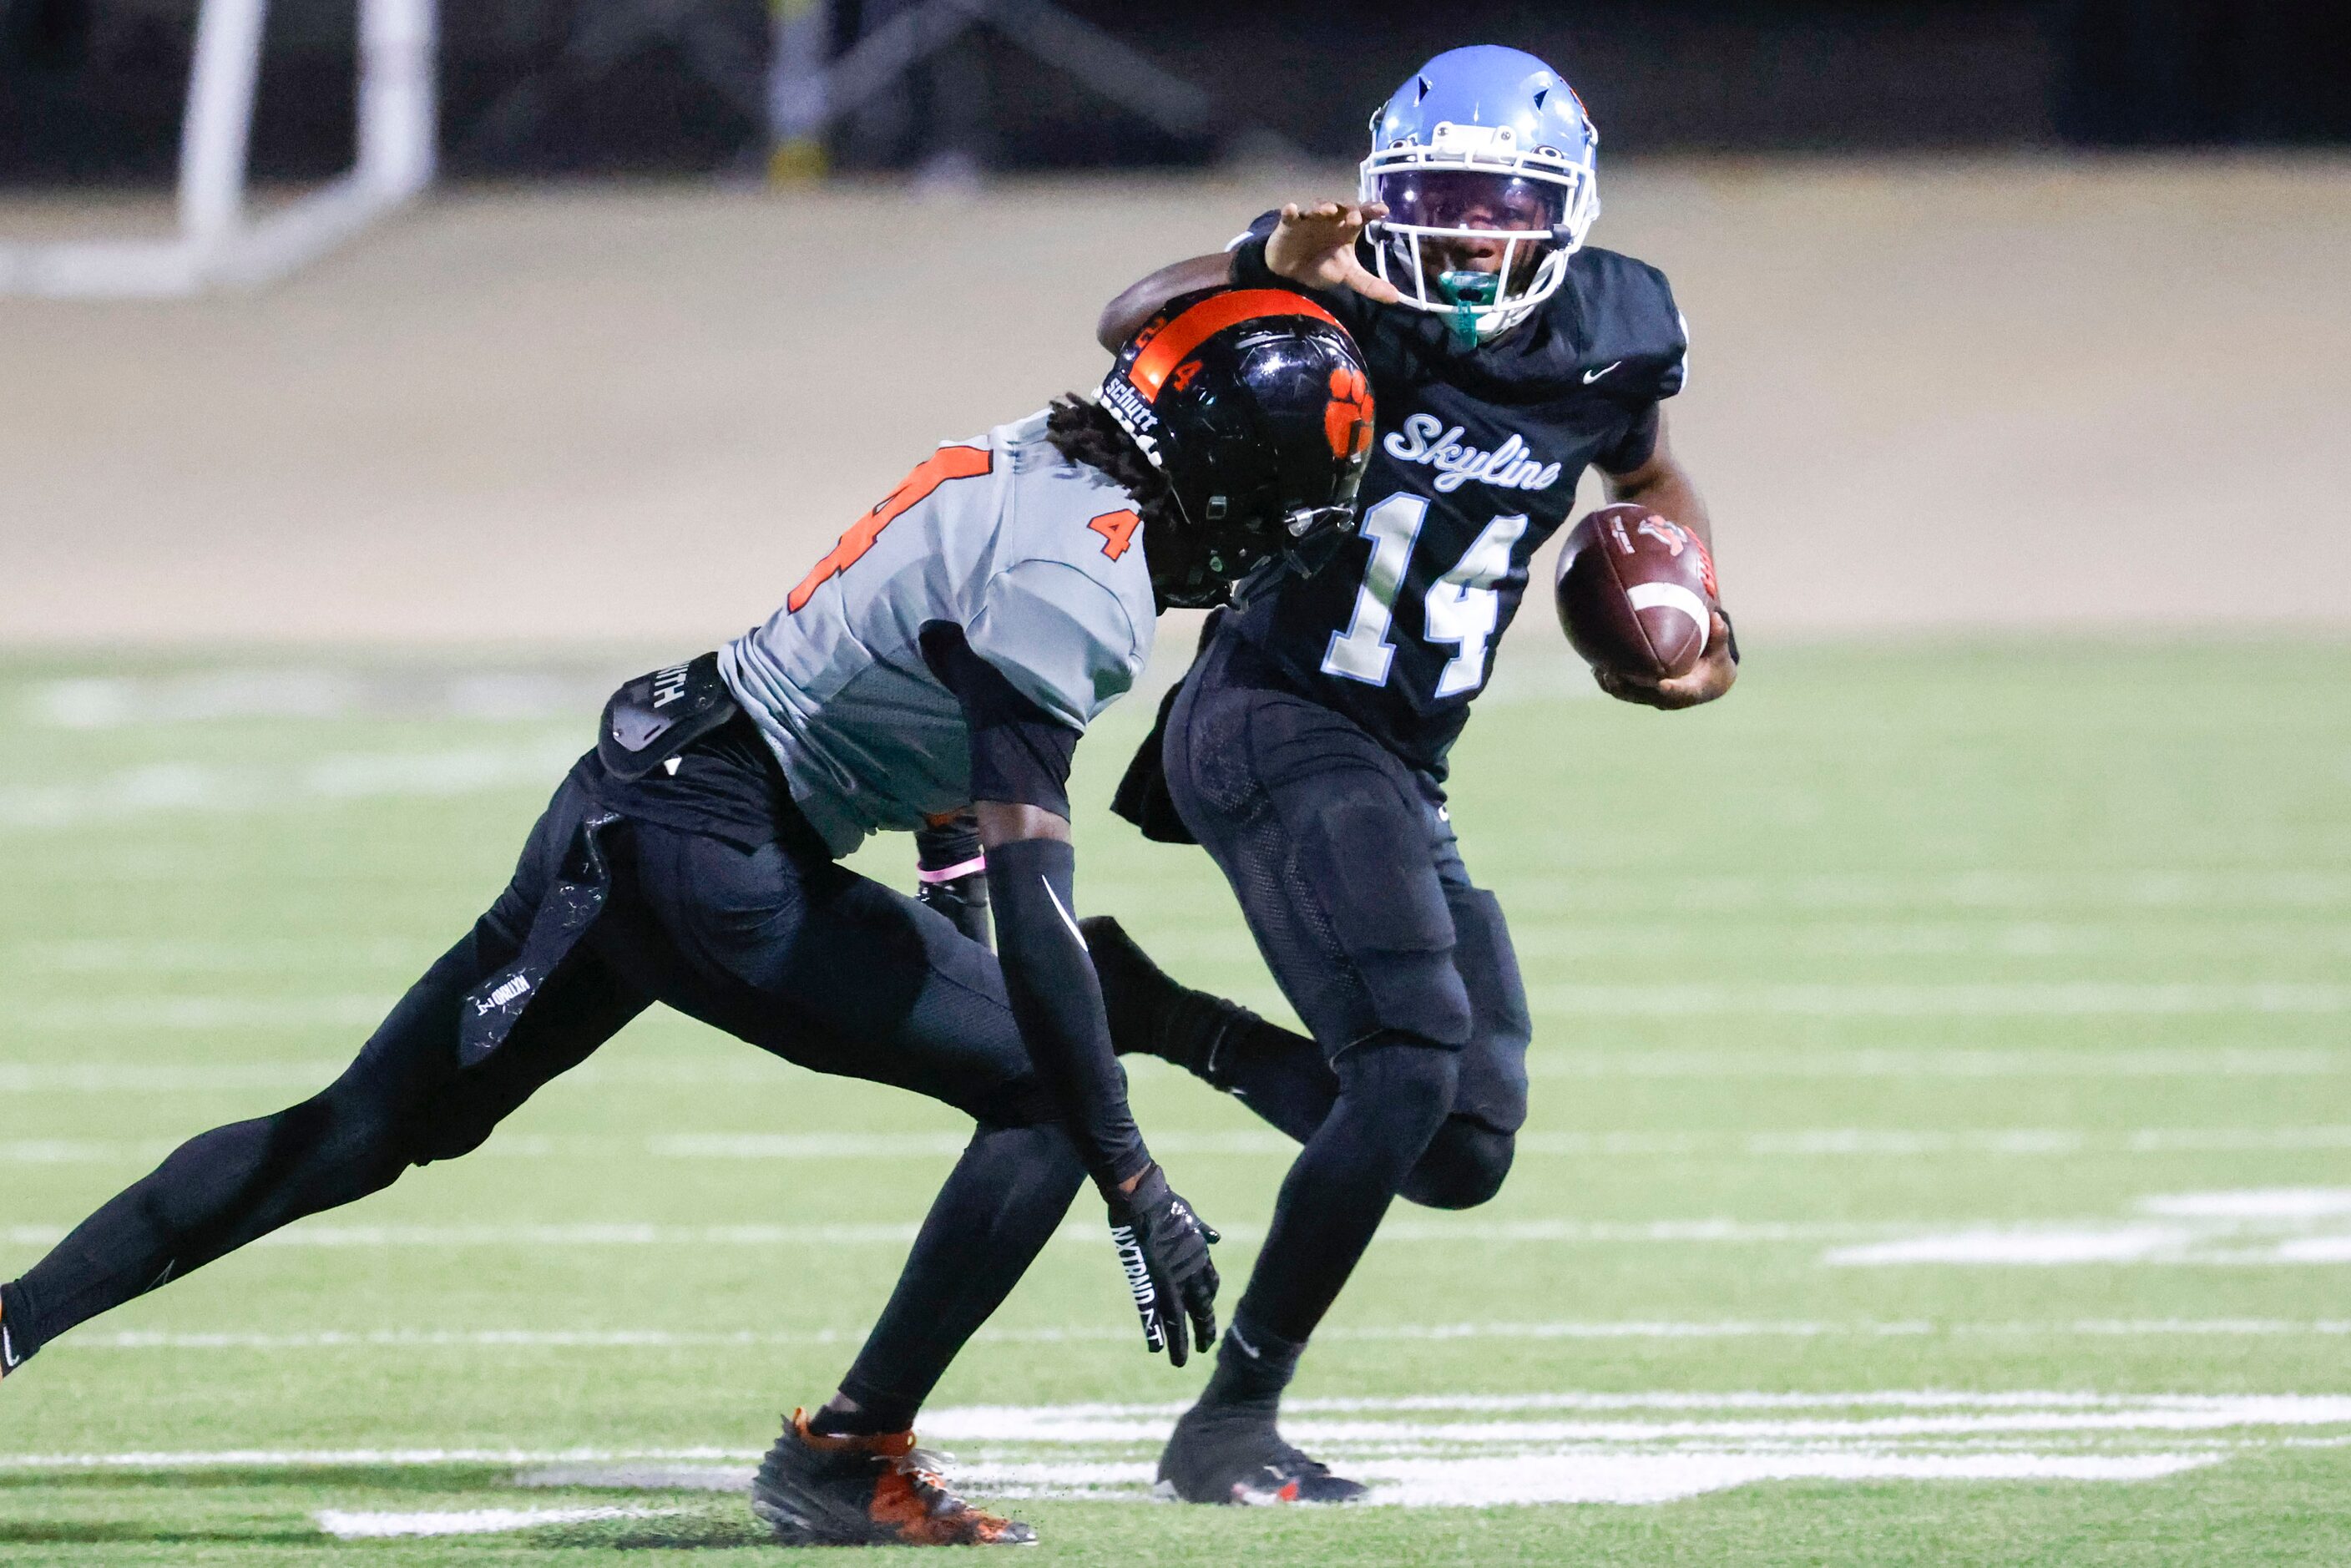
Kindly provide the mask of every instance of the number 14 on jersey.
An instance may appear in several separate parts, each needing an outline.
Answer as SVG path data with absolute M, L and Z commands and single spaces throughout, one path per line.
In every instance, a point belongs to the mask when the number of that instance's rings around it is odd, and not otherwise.
M 1510 572 L 1512 550 L 1528 526 L 1525 514 L 1495 517 L 1455 565 L 1429 586 L 1423 605 L 1426 641 L 1458 646 L 1436 682 L 1435 695 L 1444 697 L 1474 692 L 1483 684 L 1489 646 L 1499 622 L 1499 595 L 1493 587 Z M 1373 553 L 1346 632 L 1333 634 L 1321 667 L 1324 673 L 1384 687 L 1388 682 L 1395 651 L 1391 639 L 1395 602 L 1407 578 L 1409 564 L 1430 503 L 1423 497 L 1400 492 L 1365 510 L 1359 531 L 1373 542 Z

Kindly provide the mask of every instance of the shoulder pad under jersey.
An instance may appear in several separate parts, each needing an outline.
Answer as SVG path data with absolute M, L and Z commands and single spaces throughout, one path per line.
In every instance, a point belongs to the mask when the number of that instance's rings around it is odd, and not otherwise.
M 1571 257 L 1569 283 L 1555 300 L 1573 294 L 1572 308 L 1581 315 L 1587 362 L 1621 363 L 1622 369 L 1605 379 L 1606 391 L 1622 401 L 1646 402 L 1670 397 L 1681 391 L 1687 380 L 1687 330 L 1665 274 L 1650 265 L 1613 251 L 1587 246 Z

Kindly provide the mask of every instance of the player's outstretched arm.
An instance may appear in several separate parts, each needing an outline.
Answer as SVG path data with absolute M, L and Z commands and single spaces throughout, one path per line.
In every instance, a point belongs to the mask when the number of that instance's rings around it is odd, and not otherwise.
M 1109 1207 L 1112 1237 L 1141 1317 L 1147 1348 L 1182 1367 L 1195 1346 L 1205 1354 L 1216 1339 L 1215 1300 L 1219 1282 L 1208 1249 L 1218 1238 L 1172 1189 L 1144 1144 L 1126 1100 L 1124 1078 L 1113 1050 L 1101 988 L 1074 915 L 1074 856 L 1067 820 L 1040 805 L 983 800 L 977 806 L 1004 976 L 1014 1016 L 1039 1071 L 1061 1103 L 1071 1138 Z
M 1628 471 L 1604 475 L 1610 502 L 1639 504 L 1693 530 L 1711 551 L 1713 541 L 1709 514 L 1690 474 L 1671 447 L 1663 410 L 1659 408 L 1656 442 L 1645 462 Z M 1667 710 L 1686 708 L 1718 699 L 1729 691 L 1738 676 L 1736 650 L 1729 621 L 1719 612 L 1712 618 L 1708 643 L 1698 664 L 1686 675 L 1652 683 L 1611 672 L 1594 671 L 1602 689 L 1618 699 Z
M 940 621 L 925 626 L 920 639 L 924 663 L 959 702 L 969 736 L 973 807 L 1008 996 L 1023 1042 L 1085 1166 L 1109 1206 L 1113 1237 L 1142 1319 L 1147 1347 L 1182 1366 L 1194 1345 L 1204 1352 L 1215 1342 L 1217 1277 L 1207 1249 L 1217 1238 L 1168 1186 L 1134 1124 L 1112 1041 L 1100 984 L 1076 921 L 1068 781 L 1080 728 L 1041 707 L 972 647 L 963 629 Z M 1059 664 L 1040 640 L 1050 634 L 1040 625 L 1029 633 L 1027 652 L 1043 667 Z M 1008 594 L 999 609 L 1018 625 L 1018 596 Z
M 1224 287 L 1231 283 L 1231 256 L 1221 252 L 1183 260 L 1160 268 L 1128 287 L 1107 304 L 1098 320 L 1097 338 L 1102 347 L 1115 353 L 1169 300 L 1188 293 Z
M 1385 206 L 1325 201 L 1302 206 L 1294 203 L 1282 206 L 1276 227 L 1265 241 L 1265 265 L 1274 276 L 1304 287 L 1328 290 L 1346 288 L 1378 302 L 1392 303 L 1402 298 L 1393 287 L 1361 265 L 1355 246 L 1366 224 L 1386 214 Z M 1237 251 L 1191 258 L 1157 270 L 1122 293 L 1106 307 L 1098 321 L 1097 339 L 1105 349 L 1116 351 L 1170 299 L 1187 293 L 1226 286 L 1242 280 L 1236 270 Z

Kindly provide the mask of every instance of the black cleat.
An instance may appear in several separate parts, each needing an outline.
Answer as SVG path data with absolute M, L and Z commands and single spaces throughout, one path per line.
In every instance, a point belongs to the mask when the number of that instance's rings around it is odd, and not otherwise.
M 954 1494 L 944 1480 L 942 1456 L 915 1448 L 912 1431 L 870 1436 L 828 1436 L 810 1431 L 804 1411 L 797 1411 L 759 1468 L 752 1488 L 752 1511 L 772 1530 L 778 1543 L 792 1546 L 1034 1544 L 1037 1533 L 1024 1523 L 987 1513 Z
M 1145 1054 L 1164 1060 L 1221 1090 L 1228 1089 L 1233 1050 L 1260 1020 L 1251 1010 L 1207 993 L 1184 987 L 1164 972 L 1124 931 L 1113 916 L 1093 916 L 1079 923 L 1102 990 L 1114 1051 L 1119 1054 Z
M 1270 1411 L 1216 1408 L 1196 1405 L 1180 1419 L 1160 1459 L 1153 1497 L 1161 1500 L 1231 1505 L 1349 1503 L 1367 1496 L 1368 1487 L 1340 1476 L 1280 1438 Z

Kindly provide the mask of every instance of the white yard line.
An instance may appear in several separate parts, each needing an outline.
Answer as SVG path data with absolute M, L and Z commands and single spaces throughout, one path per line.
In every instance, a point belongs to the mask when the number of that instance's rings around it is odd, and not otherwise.
M 1563 1016 L 1686 1018 L 1739 1016 L 1862 1018 L 2332 1016 L 2351 1010 L 2351 985 L 2283 981 L 2241 985 L 2094 983 L 1911 985 L 1673 986 L 1535 985 L 1528 992 L 1535 1012 Z M 372 993 L 291 998 L 215 997 L 119 997 L 29 1004 L 10 1013 L 5 1027 L 25 1031 L 54 1032 L 160 1029 L 180 1030 L 367 1027 L 381 1019 L 396 997 Z M 2098 1065 L 2102 1052 L 2085 1050 L 2081 1065 Z M 1803 1076 L 1801 1057 L 1781 1071 Z M 2260 1060 L 2256 1053 L 2237 1053 L 2237 1061 Z M 1548 1064 L 1562 1058 L 1548 1053 L 1537 1061 Z M 1990 1061 L 2014 1053 L 1987 1052 Z
M 138 1143 L 53 1139 L 0 1141 L 0 1164 L 36 1165 L 71 1164 L 124 1164 L 145 1159 L 159 1158 L 175 1145 L 167 1142 L 149 1141 Z
M 0 1093 L 17 1095 L 38 1093 L 151 1093 L 181 1094 L 204 1091 L 305 1088 L 315 1091 L 332 1082 L 350 1064 L 347 1057 L 341 1061 L 230 1061 L 168 1065 L 106 1062 L 0 1063 Z
M 439 1537 L 508 1532 L 548 1526 L 674 1516 L 680 1510 L 606 1506 L 562 1509 L 488 1510 L 424 1512 L 388 1512 L 323 1510 L 312 1516 L 323 1532 L 342 1540 Z
M 1784 914 L 1770 922 L 1722 924 L 1687 921 L 1625 921 L 1559 916 L 1510 919 L 1513 944 L 1522 962 L 1677 954 L 1802 955 L 1843 958 L 1913 958 L 2074 959 L 2095 955 L 2143 956 L 2163 951 L 2205 958 L 2316 953 L 2351 954 L 2351 923 L 2320 918 L 2280 919 L 2226 915 L 2201 920 L 2178 911 L 2159 915 L 2113 915 L 2100 920 L 2020 921 L 1994 914 L 1973 918 L 1886 919 L 1864 923 Z M 1255 962 L 1256 949 L 1245 933 L 1203 932 L 1154 936 L 1154 956 L 1200 965 Z
M 2072 1390 L 1763 1390 L 1454 1394 L 1293 1401 L 1290 1432 L 1374 1487 L 1374 1501 L 1401 1506 L 1558 1503 L 1648 1504 L 1770 1479 L 2136 1481 L 2167 1476 L 2286 1444 L 2338 1444 L 2351 1427 L 2351 1395 L 2119 1395 Z M 925 1437 L 982 1447 L 956 1479 L 984 1496 L 1143 1499 L 1153 1472 L 1152 1451 L 1164 1439 L 1183 1402 L 1148 1404 L 958 1407 L 926 1414 Z M 758 1455 L 716 1448 L 547 1451 L 500 1449 L 235 1450 L 0 1456 L 0 1469 L 23 1473 L 218 1469 L 268 1470 L 510 1464 L 517 1488 L 740 1491 Z M 518 1529 L 570 1519 L 630 1517 L 611 1510 L 510 1509 L 416 1515 L 350 1514 L 352 1536 Z
M 2071 1391 L 1836 1390 L 1809 1393 L 1739 1390 L 1720 1392 L 1555 1393 L 1516 1396 L 1455 1395 L 1294 1401 L 1300 1428 L 1335 1442 L 1380 1441 L 1419 1446 L 1563 1440 L 1646 1442 L 1692 1438 L 1817 1440 L 2006 1434 L 2017 1430 L 2165 1433 L 2351 1426 L 2351 1395 L 2113 1395 Z M 391 1468 L 455 1466 L 748 1462 L 759 1451 L 714 1447 L 618 1447 L 551 1449 L 485 1447 L 284 1449 L 139 1450 L 0 1456 L 0 1469 L 21 1470 Z M 925 1439 L 975 1443 L 1162 1441 L 1186 1402 L 1148 1404 L 942 1407 L 925 1413 L 920 1430 Z M 1555 1410 L 1656 1412 L 1670 1418 L 1649 1421 L 1425 1423 L 1420 1415 L 1452 1412 L 1508 1413 Z M 1832 1420 L 1808 1416 L 1765 1421 L 1752 1412 L 1876 1409 L 1949 1413 Z M 1379 1422 L 1330 1420 L 1325 1416 L 1384 1414 L 1416 1419 Z M 1684 1416 L 1707 1410 L 1740 1413 L 1721 1421 L 1695 1421 Z M 1530 1434 L 1537 1427 L 1566 1433 L 1564 1439 Z
M 303 974 L 321 968 L 421 971 L 439 950 L 424 944 L 384 938 L 360 940 L 321 937 L 306 939 L 247 937 L 233 941 L 213 941 L 195 938 L 48 940 L 21 942 L 3 950 L 5 968 L 43 975 L 192 974 L 216 976 Z
M 303 1222 L 262 1239 L 253 1246 L 342 1249 L 438 1248 L 726 1247 L 808 1248 L 911 1244 L 918 1221 L 815 1224 L 674 1225 L 622 1222 L 552 1224 L 361 1225 Z M 1392 1243 L 1568 1245 L 1665 1243 L 1747 1244 L 1844 1242 L 1916 1231 L 1919 1225 L 1826 1221 L 1742 1221 L 1722 1218 L 1630 1221 L 1418 1219 L 1391 1219 L 1381 1228 L 1382 1240 Z M 67 1233 L 64 1226 L 21 1224 L 0 1228 L 0 1242 L 19 1247 L 51 1247 Z M 1099 1226 L 1072 1223 L 1056 1234 L 1058 1242 L 1099 1246 Z M 1229 1241 L 1250 1242 L 1263 1239 L 1263 1226 L 1230 1222 L 1219 1228 Z
M 1715 1155 L 1757 1158 L 1896 1157 L 1945 1155 L 2032 1157 L 2102 1154 L 2137 1155 L 2279 1152 L 2351 1148 L 2351 1124 L 2268 1128 L 2017 1128 L 1956 1131 L 1853 1128 L 1826 1128 L 1751 1133 L 1521 1132 L 1515 1144 L 1520 1156 L 1617 1157 Z M 959 1152 L 967 1140 L 963 1134 L 767 1134 L 656 1135 L 645 1141 L 648 1151 L 663 1157 L 761 1160 L 831 1160 L 845 1158 L 894 1158 Z M 1152 1146 L 1184 1155 L 1294 1155 L 1299 1145 L 1270 1130 L 1225 1133 L 1156 1133 Z
M 2070 1051 L 1884 1049 L 1795 1052 L 1674 1051 L 1590 1052 L 1537 1051 L 1530 1056 L 1529 1071 L 1537 1079 L 1865 1079 L 1973 1080 L 2329 1077 L 2351 1071 L 2351 1052 L 2326 1047 Z M 348 1065 L 349 1057 L 319 1059 L 167 1063 L 70 1061 L 48 1063 L 0 1062 L 0 1093 L 185 1093 L 201 1091 L 323 1087 Z M 631 1059 L 624 1051 L 609 1060 L 592 1060 L 566 1076 L 568 1084 L 664 1088 L 771 1087 L 784 1082 L 780 1063 L 747 1049 L 738 1059 L 672 1061 Z
M 1925 1018 L 2251 1015 L 2334 1015 L 2351 1010 L 2351 986 L 2332 983 L 2277 981 L 2231 985 L 2175 983 L 2042 982 L 1930 984 L 1656 985 L 1533 984 L 1527 990 L 1535 1013 L 1582 1017 L 1676 1017 L 1745 1016 Z
M 1520 1158 L 1719 1157 L 1759 1160 L 1958 1155 L 2001 1158 L 2298 1152 L 2351 1149 L 2351 1124 L 2268 1128 L 1994 1129 L 1955 1131 L 1842 1128 L 1749 1133 L 1520 1133 L 1516 1146 Z M 642 1139 L 626 1136 L 500 1135 L 484 1146 L 484 1155 L 506 1158 L 567 1158 L 608 1161 L 637 1151 L 668 1159 L 835 1162 L 852 1159 L 951 1158 L 969 1143 L 966 1132 L 931 1133 L 783 1133 L 657 1134 Z M 172 1140 L 49 1139 L 0 1140 L 0 1164 L 152 1164 L 177 1145 Z M 1183 1155 L 1293 1157 L 1300 1145 L 1278 1132 L 1247 1130 L 1212 1133 L 1171 1131 L 1154 1134 L 1153 1147 Z
M 1913 912 L 1926 910 L 2005 912 L 2093 909 L 2185 910 L 2207 917 L 2219 909 L 2351 910 L 2351 873 L 2328 871 L 2247 869 L 2210 871 L 2154 868 L 2086 870 L 2076 873 L 2043 873 L 1994 869 L 1959 872 L 1871 873 L 1782 875 L 1602 875 L 1566 867 L 1522 890 L 1513 901 L 1537 920 L 1556 910 L 1613 909 L 1632 919 L 1645 913 Z
M 575 736 L 551 737 L 524 745 L 434 751 L 338 754 L 277 767 L 158 761 L 73 783 L 0 786 L 0 829 L 28 832 L 66 830 L 183 812 L 246 815 L 385 799 L 440 799 L 535 786 L 550 789 L 593 737 L 584 731 Z
M 2137 1207 L 2146 1214 L 2191 1219 L 2312 1221 L 2351 1216 L 2351 1188 L 2310 1186 L 2235 1190 L 2154 1196 L 2141 1200 Z
M 1530 1073 L 1536 1078 L 1764 1078 L 2021 1079 L 2051 1078 L 2209 1078 L 2330 1076 L 2351 1070 L 2351 1055 L 2335 1048 L 2191 1048 L 2140 1050 L 1886 1049 L 1788 1052 L 1692 1051 L 1584 1052 L 1537 1051 L 1529 1059 Z
M 2351 1424 L 2351 1395 L 2110 1394 L 2079 1390 L 1833 1389 L 1817 1391 L 1577 1391 L 1285 1398 L 1284 1416 L 1458 1413 L 1640 1412 L 1887 1410 L 1975 1413 L 1997 1420 L 2018 1414 L 2103 1423 L 2118 1414 L 2145 1419 L 2166 1429 L 2181 1419 L 2205 1426 L 2321 1426 Z M 1136 1422 L 1161 1431 L 1188 1406 L 1188 1401 L 955 1406 L 925 1415 L 925 1433 L 969 1441 L 1012 1441 L 1071 1424 Z M 1685 1437 L 1681 1423 L 1655 1423 L 1637 1426 L 1637 1432 Z M 1393 1429 L 1417 1434 L 1433 1428 L 1414 1425 Z M 1486 1425 L 1472 1430 L 1493 1435 L 1502 1428 Z M 1779 1435 L 1813 1436 L 1790 1428 Z
M 1306 1406 L 1285 1407 L 1285 1435 L 1306 1447 L 1344 1448 L 1406 1442 L 1428 1448 L 1691 1443 L 1867 1446 L 1907 1439 L 2212 1433 L 2245 1428 L 2336 1427 L 2351 1424 L 2351 1396 L 2291 1396 L 2086 1400 L 2061 1396 L 1970 1403 L 1955 1396 L 1923 1407 L 1942 1413 L 1846 1417 L 1729 1416 L 1713 1418 L 1573 1419 L 1396 1420 L 1375 1416 L 1429 1415 L 1450 1408 L 1493 1411 L 1546 1408 L 1541 1401 L 1417 1400 L 1406 1406 L 1374 1401 L 1347 1402 L 1360 1418 L 1313 1414 Z M 1096 1413 L 1083 1406 L 951 1408 L 925 1416 L 925 1439 L 953 1443 L 1092 1445 L 1144 1444 L 1164 1441 L 1176 1412 L 1158 1407 Z M 1902 1401 L 1863 1395 L 1798 1398 L 1781 1405 L 1778 1396 L 1760 1395 L 1745 1405 L 1736 1397 L 1685 1396 L 1665 1405 L 1631 1402 L 1591 1408 L 1663 1413 L 1899 1406 Z
M 1496 1219 L 1405 1213 L 1388 1219 L 1379 1232 L 1383 1245 L 1532 1245 L 1536 1246 L 1832 1244 L 1821 1261 L 1834 1267 L 1915 1264 L 2334 1264 L 2351 1261 L 2351 1188 L 2281 1187 L 2149 1196 L 2128 1218 L 2005 1220 L 1911 1219 L 1867 1221 L 1702 1218 L 1636 1219 Z M 918 1221 L 676 1225 L 647 1221 L 441 1224 L 350 1224 L 322 1218 L 304 1221 L 260 1239 L 255 1246 L 368 1249 L 409 1248 L 504 1249 L 669 1247 L 799 1249 L 909 1245 Z M 0 1244 L 22 1248 L 53 1247 L 66 1233 L 64 1225 L 17 1223 L 0 1228 Z M 1072 1220 L 1057 1232 L 1057 1241 L 1092 1247 L 1101 1240 L 1095 1226 Z M 1224 1227 L 1228 1239 L 1244 1245 L 1263 1239 L 1263 1226 L 1237 1221 Z
M 2351 1187 L 2276 1187 L 2151 1196 L 2138 1200 L 2134 1217 L 2120 1220 L 1950 1224 L 1921 1229 L 1915 1234 L 1834 1249 L 1822 1259 L 1826 1265 L 1845 1267 L 1920 1266 L 2032 1267 L 2095 1265 L 2237 1266 L 2304 1266 L 2351 1263 Z
M 2220 1462 L 2221 1455 L 2170 1453 L 2105 1456 L 2031 1453 L 1938 1455 L 1856 1452 L 1819 1454 L 1683 1454 L 1562 1458 L 1545 1457 L 1370 1461 L 1355 1468 L 1374 1485 L 1373 1503 L 1404 1507 L 1473 1507 L 1583 1504 L 1655 1505 L 1764 1481 L 1787 1480 L 1880 1481 L 1904 1480 L 2137 1482 L 2157 1479 Z
M 363 1030 L 381 1022 L 397 998 L 394 995 L 359 994 L 289 998 L 199 997 L 110 998 L 26 1004 L 12 1009 L 0 1023 L 5 1030 L 36 1032 L 266 1030 L 329 1029 Z
M 442 718 L 477 722 L 540 721 L 569 718 L 588 725 L 603 699 L 625 674 L 576 669 L 404 669 L 389 666 L 260 665 L 155 675 L 74 677 L 40 682 L 26 692 L 26 714 L 37 723 L 70 730 L 154 729 L 166 726 L 223 721 L 328 721 L 361 717 Z
M 368 1468 L 410 1469 L 454 1466 L 585 1464 L 645 1460 L 692 1462 L 757 1462 L 762 1453 L 716 1447 L 638 1448 L 626 1448 L 545 1449 L 518 1448 L 455 1447 L 448 1448 L 305 1449 L 230 1448 L 183 1451 L 141 1450 L 70 1454 L 0 1454 L 0 1470 L 59 1471 L 228 1469 L 262 1470 Z
M 1404 1507 L 1476 1507 L 1581 1504 L 1656 1505 L 1738 1486 L 1779 1479 L 1874 1480 L 2064 1480 L 2126 1482 L 2153 1479 L 2221 1462 L 2227 1454 L 2157 1452 L 2113 1456 L 2022 1452 L 1911 1454 L 1842 1449 L 1823 1452 L 1520 1455 L 1489 1458 L 1416 1458 L 1389 1455 L 1349 1458 L 1346 1471 L 1373 1484 L 1373 1505 Z M 956 1483 L 987 1499 L 1142 1501 L 1156 1468 L 1151 1461 L 1057 1460 L 974 1463 L 955 1468 Z M 517 1476 L 524 1487 L 743 1492 L 752 1476 L 743 1466 L 559 1466 Z
M 0 947 L 0 968 L 39 974 L 157 974 L 254 975 L 300 972 L 320 967 L 420 969 L 439 952 L 436 946 L 386 938 L 360 941 L 252 936 L 225 942 L 190 937 L 32 940 Z M 1782 923 L 1744 933 L 1756 953 L 1778 956 L 1789 951 L 1839 957 L 1919 957 L 2074 958 L 2101 953 L 2145 954 L 2150 940 L 2179 927 L 2169 924 L 1888 920 L 1864 924 Z M 1686 921 L 1641 923 L 1532 917 L 1512 921 L 1513 940 L 1522 960 L 1723 950 L 1723 933 Z M 2220 918 L 2176 942 L 2181 954 L 2278 955 L 2312 950 L 2331 955 L 2351 954 L 2351 922 Z M 1257 950 L 1244 929 L 1234 925 L 1158 932 L 1151 949 L 1161 960 L 1198 966 L 1257 964 Z
M 1757 1339 L 1992 1337 L 2027 1338 L 2351 1337 L 2351 1319 L 2295 1320 L 2240 1318 L 1949 1322 L 1922 1320 L 1813 1322 L 1651 1320 L 1331 1325 L 1317 1339 L 1337 1343 L 1442 1343 L 1459 1340 L 1511 1342 L 1647 1340 L 1696 1342 Z M 587 1329 L 335 1330 L 283 1333 L 83 1329 L 56 1343 L 49 1352 L 238 1351 L 272 1354 L 360 1349 L 731 1349 L 824 1347 L 862 1343 L 866 1329 L 695 1331 L 643 1328 Z M 977 1337 L 984 1343 L 1127 1345 L 1134 1333 L 1123 1325 L 1090 1324 L 1026 1328 L 984 1328 Z
M 970 1133 L 943 1131 L 935 1133 L 794 1133 L 656 1134 L 644 1140 L 643 1148 L 653 1156 L 684 1159 L 825 1161 L 858 1158 L 900 1159 L 959 1154 L 970 1141 Z M 1154 1132 L 1152 1147 L 1172 1153 L 1202 1155 L 1295 1155 L 1299 1144 L 1271 1130 L 1244 1130 L 1230 1132 Z M 607 1140 L 607 1149 L 622 1140 Z
M 1835 1244 L 1822 1260 L 1840 1267 L 1912 1263 L 2334 1263 L 2351 1260 L 2351 1188 L 2283 1187 L 2149 1196 L 2130 1218 L 2007 1221 L 1929 1219 L 1867 1221 L 1742 1219 L 1715 1217 L 1636 1220 L 1494 1219 L 1407 1213 L 1387 1219 L 1379 1235 L 1384 1245 Z M 918 1228 L 917 1220 L 794 1224 L 680 1225 L 648 1222 L 353 1224 L 314 1218 L 264 1238 L 255 1246 L 350 1249 L 739 1247 L 809 1249 L 907 1245 Z M 16 1247 L 48 1247 L 63 1238 L 65 1226 L 18 1223 L 0 1229 L 0 1240 Z M 1101 1240 L 1094 1225 L 1072 1221 L 1057 1232 L 1059 1242 L 1092 1247 Z M 1225 1227 L 1228 1239 L 1244 1244 L 1262 1239 L 1263 1227 L 1240 1221 Z

